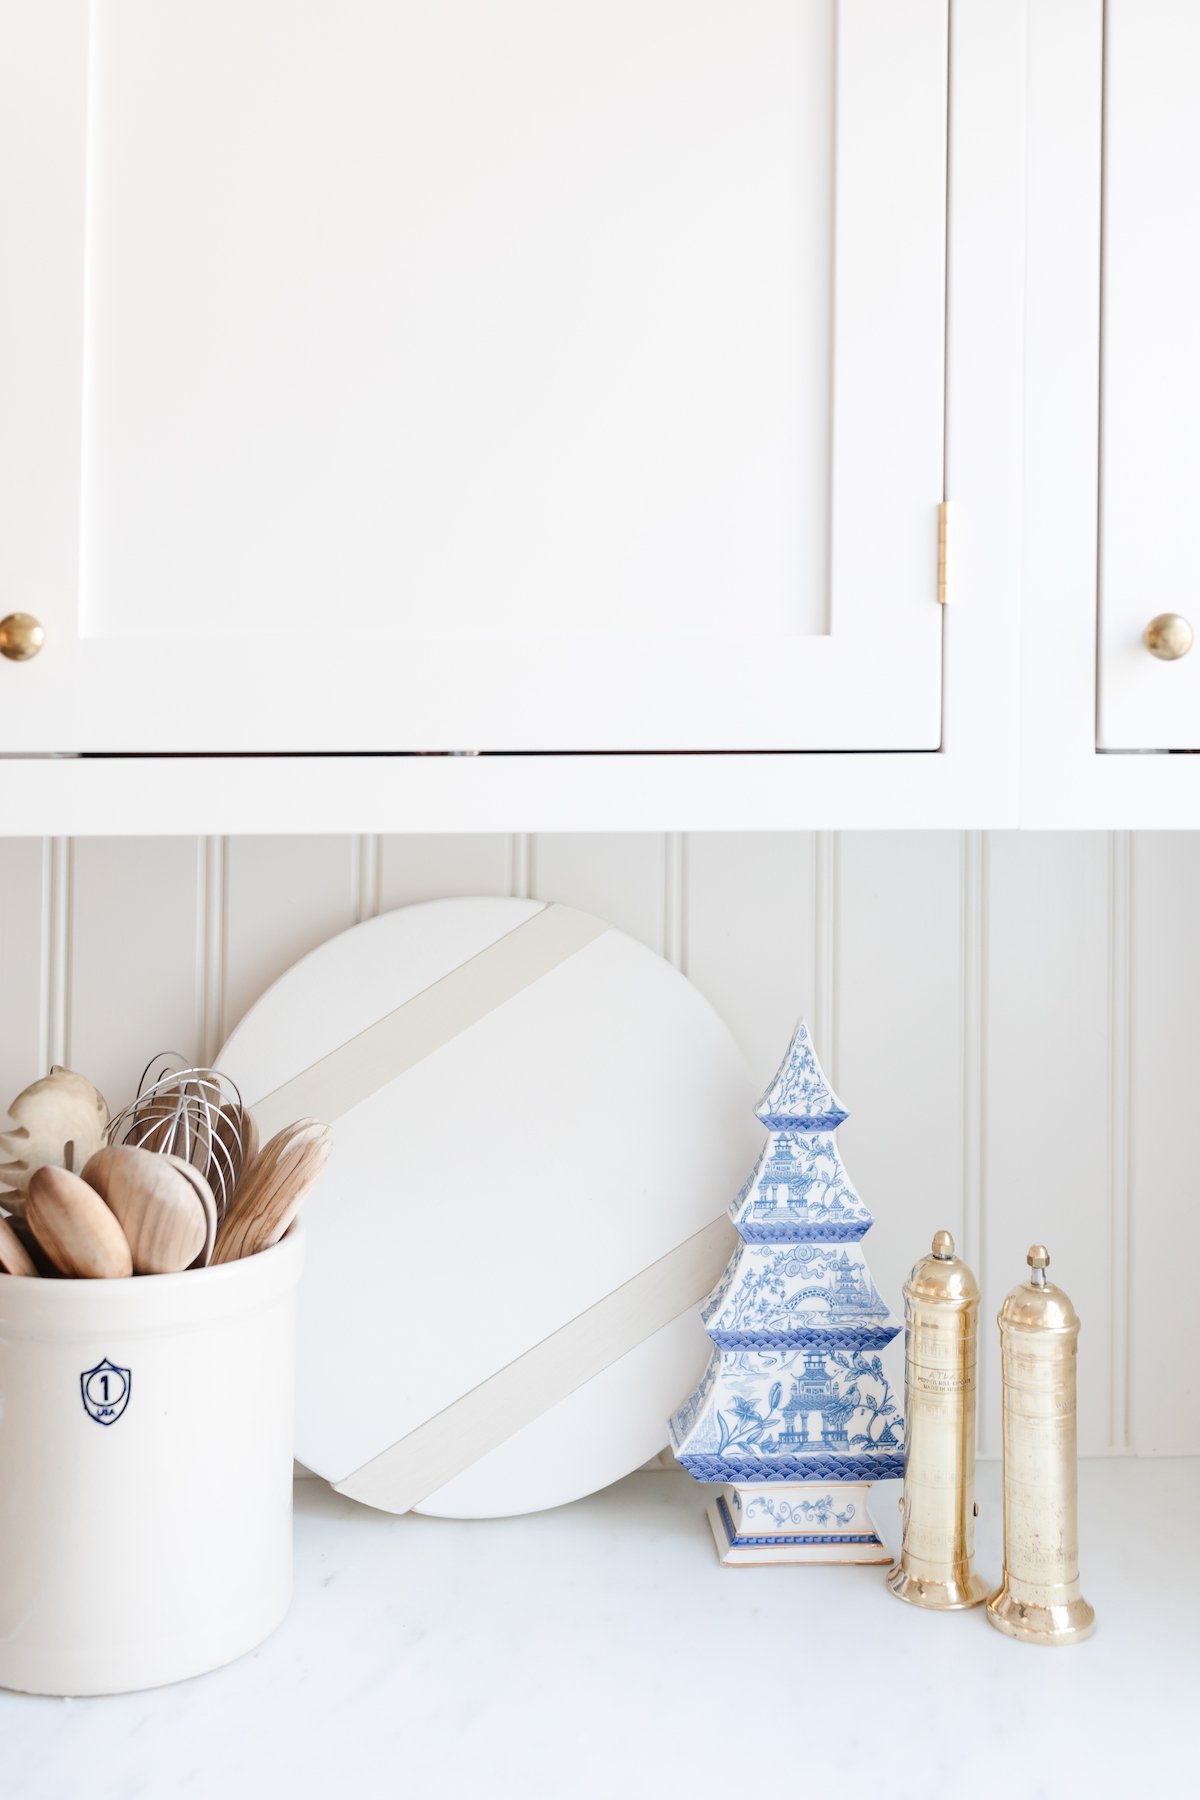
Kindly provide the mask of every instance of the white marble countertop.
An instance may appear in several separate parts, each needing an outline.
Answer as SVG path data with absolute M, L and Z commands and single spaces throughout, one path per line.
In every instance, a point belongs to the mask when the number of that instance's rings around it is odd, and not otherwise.
M 1054 1796 L 1195 1791 L 1193 1718 L 1200 1695 L 1200 1592 L 1193 1530 L 1200 1512 L 1200 1459 L 1087 1461 L 1081 1468 L 1082 1583 L 1100 1618 L 1093 1640 L 1066 1651 L 1021 1646 L 989 1628 L 982 1612 L 932 1617 L 891 1600 L 878 1567 L 720 1569 L 704 1518 L 704 1493 L 680 1472 L 643 1473 L 575 1506 L 520 1519 L 470 1524 L 371 1513 L 311 1480 L 297 1484 L 296 1597 L 289 1619 L 261 1649 L 227 1668 L 169 1689 L 111 1699 L 60 1701 L 0 1694 L 0 1791 L 6 1800 L 150 1800 L 345 1795 L 422 1800 L 600 1800 L 671 1792 L 715 1795 Z M 979 1568 L 999 1574 L 998 1469 L 980 1467 Z M 876 1490 L 875 1516 L 894 1533 L 898 1485 Z

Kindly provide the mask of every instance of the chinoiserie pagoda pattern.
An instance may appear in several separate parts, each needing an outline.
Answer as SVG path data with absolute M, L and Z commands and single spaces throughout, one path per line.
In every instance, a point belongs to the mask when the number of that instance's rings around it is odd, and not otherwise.
M 879 1354 L 901 1328 L 876 1290 L 860 1245 L 873 1220 L 846 1173 L 833 1133 L 847 1116 L 821 1070 L 805 1023 L 799 1023 L 781 1067 L 756 1110 L 769 1135 L 758 1162 L 730 1209 L 740 1243 L 700 1315 L 714 1347 L 703 1378 L 669 1423 L 675 1457 L 698 1479 L 744 1486 L 773 1482 L 857 1483 L 903 1475 L 903 1423 Z

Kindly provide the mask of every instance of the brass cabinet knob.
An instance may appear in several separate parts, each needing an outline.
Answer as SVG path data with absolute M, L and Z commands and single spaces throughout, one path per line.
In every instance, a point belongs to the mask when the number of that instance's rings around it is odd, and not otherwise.
M 12 661 L 26 661 L 37 655 L 45 641 L 45 631 L 40 621 L 32 615 L 22 612 L 14 612 L 0 619 L 0 654 Z
M 1146 648 L 1156 657 L 1162 660 L 1176 660 L 1186 655 L 1193 645 L 1193 630 L 1187 619 L 1176 613 L 1163 613 L 1153 618 L 1146 627 L 1142 640 Z

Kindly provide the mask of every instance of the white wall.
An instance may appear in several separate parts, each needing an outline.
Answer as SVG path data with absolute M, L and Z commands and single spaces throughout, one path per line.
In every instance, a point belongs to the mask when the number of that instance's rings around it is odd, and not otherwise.
M 117 1106 L 129 1098 L 144 1060 L 163 1047 L 210 1058 L 245 1008 L 290 962 L 328 936 L 377 910 L 443 894 L 509 892 L 561 899 L 599 913 L 672 958 L 715 1003 L 765 1082 L 798 1012 L 806 1013 L 850 1117 L 840 1136 L 848 1163 L 878 1222 L 866 1244 L 878 1285 L 898 1310 L 903 1275 L 939 1225 L 951 1227 L 984 1286 L 981 1444 L 989 1454 L 999 1449 L 995 1313 L 1033 1238 L 1044 1238 L 1081 1314 L 1081 1444 L 1084 1451 L 1200 1452 L 1200 1417 L 1189 1290 L 1200 1267 L 1199 959 L 1191 943 L 1200 907 L 1200 836 L 1180 834 L 791 834 L 626 836 L 0 840 L 0 1095 L 6 1099 L 55 1059 L 85 1070 Z

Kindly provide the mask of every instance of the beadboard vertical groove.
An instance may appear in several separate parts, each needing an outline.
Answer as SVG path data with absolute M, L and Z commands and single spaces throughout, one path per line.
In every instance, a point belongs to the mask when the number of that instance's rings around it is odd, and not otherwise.
M 529 833 L 512 833 L 509 839 L 509 892 L 515 898 L 529 898 L 533 896 L 535 878 L 534 867 L 535 856 L 533 835 Z
M 352 878 L 353 884 L 353 906 L 355 923 L 361 923 L 376 916 L 380 910 L 381 880 L 381 855 L 382 839 L 379 834 L 359 834 L 354 840 Z
M 838 837 L 834 832 L 824 831 L 816 833 L 814 863 L 813 934 L 816 983 L 813 999 L 812 1028 L 823 1066 L 836 1090 L 838 1082 L 836 1014 L 837 972 L 837 893 Z
M 226 984 L 226 949 L 227 872 L 226 839 L 211 835 L 198 841 L 198 941 L 197 1012 L 201 1058 L 208 1065 L 215 1058 L 224 1039 L 224 1000 Z
M 164 1047 L 211 1058 L 242 1012 L 286 965 L 325 938 L 386 908 L 447 894 L 496 893 L 562 900 L 608 918 L 683 969 L 728 1022 L 755 1073 L 765 1084 L 796 1016 L 808 1015 L 828 1069 L 852 1114 L 843 1136 L 849 1165 L 878 1221 L 868 1245 L 875 1276 L 898 1312 L 902 1277 L 936 1225 L 949 1224 L 981 1280 L 980 1447 L 999 1450 L 997 1306 L 1023 1271 L 1027 1242 L 1044 1236 L 1057 1273 L 1080 1307 L 1080 1446 L 1086 1453 L 1200 1452 L 1200 1405 L 1189 1359 L 1186 1309 L 1161 1305 L 1161 1255 L 1193 1279 L 1200 1263 L 1200 1126 L 1195 1107 L 1200 967 L 1186 949 L 1200 905 L 1200 837 L 1182 833 L 987 834 L 795 832 L 250 838 L 0 840 L 0 985 L 4 994 L 0 1103 L 56 1060 L 84 1067 L 121 1104 L 148 1055 Z
M 1109 1388 L 1109 1448 L 1118 1453 L 1131 1448 L 1131 1421 L 1129 1415 L 1130 1214 L 1132 1067 L 1130 1040 L 1132 992 L 1132 835 L 1127 831 L 1109 833 L 1108 852 L 1109 894 L 1108 928 L 1109 942 L 1108 1040 L 1109 1044 L 1109 1303 L 1110 1325 Z
M 661 955 L 682 972 L 686 972 L 686 891 L 687 881 L 686 850 L 687 842 L 685 834 L 668 831 L 662 839 L 662 904 Z
M 41 953 L 43 984 L 41 1024 L 39 1039 L 42 1064 L 47 1068 L 54 1064 L 69 1065 L 70 1051 L 71 926 L 74 845 L 70 839 L 55 837 L 43 840 L 43 875 L 42 884 L 43 918 Z
M 961 837 L 960 1006 L 961 1034 L 962 1256 L 975 1273 L 982 1292 L 987 1290 L 984 1263 L 986 1197 L 984 1125 L 984 1098 L 986 1078 L 986 994 L 985 983 L 986 903 L 986 841 L 982 832 L 966 830 Z M 987 1444 L 992 1414 L 991 1396 L 982 1386 L 977 1389 L 977 1441 Z
M 1200 1115 L 1197 1108 L 1197 1020 L 1200 1016 L 1200 960 L 1193 946 L 1200 900 L 1200 832 L 1138 832 L 1133 839 L 1130 870 L 1132 967 L 1129 1047 L 1134 1074 L 1130 1123 L 1130 1225 L 1126 1263 L 1129 1281 L 1128 1402 L 1132 1425 L 1131 1446 L 1140 1453 L 1181 1454 L 1200 1451 L 1200 1378 L 1194 1350 L 1191 1293 L 1200 1272 Z

